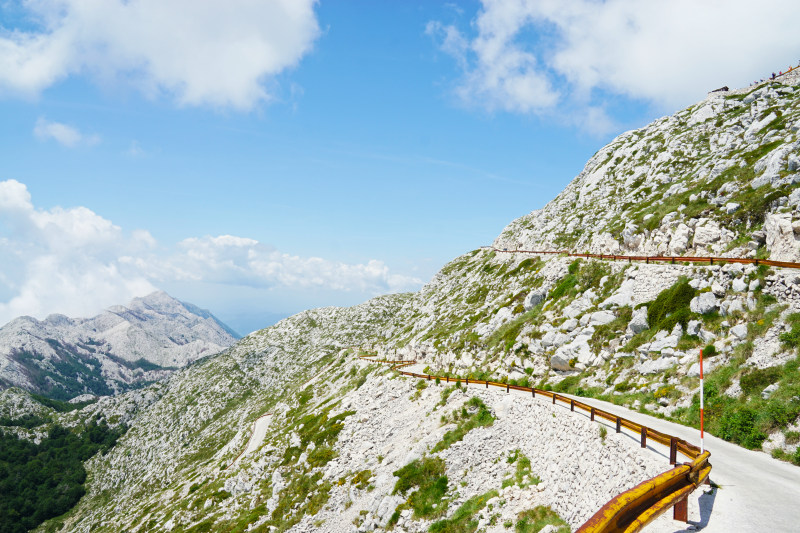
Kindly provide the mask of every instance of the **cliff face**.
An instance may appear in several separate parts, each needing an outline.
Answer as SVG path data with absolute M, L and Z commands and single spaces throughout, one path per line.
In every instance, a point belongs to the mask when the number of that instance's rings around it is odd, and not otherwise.
M 94 318 L 82 319 L 71 318 L 61 315 L 50 315 L 43 322 L 30 317 L 20 317 L 0 328 L 0 385 L 13 386 L 67 400 L 81 394 L 107 395 L 122 391 L 142 383 L 164 378 L 176 369 L 196 359 L 217 353 L 236 342 L 233 332 L 209 313 L 178 301 L 163 292 L 157 292 L 142 298 L 136 298 L 127 306 L 113 306 Z
M 383 356 L 418 359 L 418 370 L 514 382 L 599 398 L 696 425 L 697 353 L 703 347 L 707 355 L 706 429 L 732 441 L 786 458 L 796 457 L 800 390 L 796 349 L 800 339 L 800 272 L 743 265 L 653 265 L 518 254 L 479 248 L 451 261 L 418 293 L 380 297 L 351 308 L 328 308 L 306 311 L 246 337 L 218 356 L 203 359 L 144 389 L 106 398 L 72 413 L 52 414 L 54 420 L 71 427 L 98 418 L 131 426 L 109 454 L 92 458 L 87 496 L 61 521 L 68 531 L 212 531 L 221 530 L 366 531 L 395 522 L 406 531 L 426 531 L 434 520 L 467 516 L 488 531 L 502 531 L 535 505 L 549 507 L 574 528 L 615 493 L 653 475 L 660 468 L 635 450 L 638 443 L 609 434 L 540 403 L 469 388 L 467 392 L 403 378 L 356 358 L 358 346 Z M 750 89 L 712 95 L 704 102 L 620 137 L 595 155 L 580 175 L 545 208 L 512 222 L 495 241 L 496 248 L 714 255 L 751 255 L 798 259 L 794 230 L 797 203 L 798 88 L 787 79 Z M 3 401 L 33 409 L 16 392 Z M 414 508 L 414 493 L 427 495 L 428 507 Z M 435 479 L 411 478 L 409 472 L 435 473 Z M 259 440 L 247 447 L 251 433 Z M 36 435 L 36 428 L 18 433 Z

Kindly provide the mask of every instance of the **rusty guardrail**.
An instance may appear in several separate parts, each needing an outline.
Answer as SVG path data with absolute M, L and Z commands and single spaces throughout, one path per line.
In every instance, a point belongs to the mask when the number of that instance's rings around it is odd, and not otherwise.
M 673 508 L 673 518 L 686 522 L 688 518 L 688 495 L 707 480 L 711 468 L 709 451 L 701 453 L 700 448 L 686 441 L 552 391 L 493 381 L 415 373 L 399 369 L 413 364 L 417 361 L 397 360 L 376 360 L 377 354 L 362 354 L 359 358 L 392 365 L 392 369 L 403 375 L 426 380 L 437 380 L 447 383 L 464 383 L 467 387 L 471 384 L 505 388 L 507 393 L 512 390 L 530 392 L 533 397 L 540 396 L 551 399 L 553 404 L 560 402 L 569 406 L 572 412 L 577 408 L 588 412 L 592 422 L 598 417 L 614 423 L 617 434 L 624 428 L 640 435 L 640 447 L 646 448 L 648 439 L 669 447 L 669 460 L 671 465 L 676 465 L 678 452 L 690 460 L 641 483 L 611 499 L 578 529 L 576 533 L 601 533 L 620 532 L 631 533 L 639 531 L 669 509 Z
M 521 253 L 539 255 L 549 254 L 588 258 L 605 259 L 620 261 L 653 263 L 664 262 L 673 264 L 682 262 L 697 263 L 706 263 L 710 265 L 717 263 L 732 263 L 774 266 L 779 267 L 800 269 L 800 263 L 752 258 L 689 256 L 633 256 L 609 254 L 572 253 L 568 251 L 546 251 L 524 250 L 513 250 L 492 248 L 493 251 L 503 253 Z

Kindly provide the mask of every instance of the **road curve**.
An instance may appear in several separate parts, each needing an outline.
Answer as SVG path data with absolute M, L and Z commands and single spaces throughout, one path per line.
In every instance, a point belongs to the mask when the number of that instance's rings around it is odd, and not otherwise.
M 689 525 L 708 533 L 749 532 L 800 532 L 800 468 L 785 462 L 774 459 L 763 452 L 751 451 L 706 433 L 705 442 L 706 448 L 711 451 L 711 461 L 713 468 L 710 479 L 721 488 L 715 491 L 697 491 L 689 497 Z M 646 415 L 605 401 L 582 397 L 573 397 L 589 405 L 609 411 L 654 429 L 668 433 L 699 445 L 699 431 L 682 425 Z M 671 513 L 666 513 L 645 530 L 659 533 L 666 532 L 684 531 L 688 528 L 671 519 Z M 663 454 L 663 450 L 648 447 L 651 453 Z
M 764 453 L 745 449 L 706 433 L 705 446 L 711 453 L 712 474 L 709 479 L 721 488 L 703 487 L 689 495 L 689 523 L 672 520 L 672 512 L 667 512 L 645 528 L 647 532 L 666 533 L 702 530 L 707 533 L 786 532 L 800 532 L 800 468 L 785 462 L 774 459 Z M 683 439 L 699 446 L 699 430 L 646 415 L 605 401 L 559 393 L 563 397 L 571 398 L 654 429 Z M 668 470 L 669 448 L 648 440 L 646 452 L 660 456 Z M 418 364 L 402 369 L 406 371 L 422 373 L 422 365 Z M 611 422 L 596 418 L 597 422 L 606 425 L 611 432 L 616 429 Z M 640 436 L 623 429 L 624 434 L 638 443 Z M 589 417 L 588 413 L 576 409 L 575 415 Z M 511 393 L 528 395 L 524 392 L 510 390 Z M 679 461 L 686 459 L 680 454 Z

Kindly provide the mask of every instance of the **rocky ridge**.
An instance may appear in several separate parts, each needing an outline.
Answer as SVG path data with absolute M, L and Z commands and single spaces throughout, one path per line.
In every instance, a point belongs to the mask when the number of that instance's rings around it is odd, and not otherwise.
M 142 298 L 136 298 L 127 306 L 113 306 L 93 318 L 70 318 L 63 315 L 51 315 L 41 321 L 31 317 L 19 317 L 0 328 L 0 386 L 13 386 L 63 399 L 83 394 L 107 395 L 117 393 L 139 384 L 164 378 L 174 370 L 200 358 L 215 354 L 233 344 L 237 335 L 207 311 L 182 303 L 163 292 L 156 292 Z
M 797 134 L 800 124 L 800 74 L 795 71 L 776 81 L 745 89 L 710 93 L 704 101 L 639 129 L 624 133 L 590 158 L 582 172 L 557 197 L 542 209 L 511 222 L 493 244 L 499 249 L 563 250 L 597 253 L 645 255 L 726 255 L 732 257 L 753 257 L 762 246 L 774 260 L 800 261 L 797 215 L 800 195 L 795 186 L 800 180 L 800 144 Z

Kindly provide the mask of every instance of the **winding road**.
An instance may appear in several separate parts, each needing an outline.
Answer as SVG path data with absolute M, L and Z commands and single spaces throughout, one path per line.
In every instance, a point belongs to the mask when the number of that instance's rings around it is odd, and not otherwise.
M 713 468 L 710 479 L 718 488 L 707 486 L 692 493 L 688 499 L 688 523 L 672 520 L 672 512 L 665 513 L 644 529 L 650 532 L 661 533 L 703 530 L 708 533 L 759 532 L 800 532 L 800 467 L 774 459 L 762 452 L 751 451 L 708 434 L 705 439 L 706 448 L 710 451 Z M 699 430 L 653 417 L 601 400 L 560 394 L 635 422 L 699 445 Z M 648 439 L 646 451 L 664 460 L 665 470 L 669 468 L 669 448 Z M 404 367 L 403 371 L 423 373 L 421 364 Z M 622 433 L 638 443 L 641 435 L 623 429 Z M 596 422 L 606 425 L 610 431 L 616 431 L 613 423 L 596 417 Z M 576 409 L 574 415 L 590 417 L 588 413 Z M 528 394 L 524 392 L 511 390 L 513 394 Z M 550 403 L 550 398 L 536 396 Z
M 688 526 L 710 533 L 751 532 L 800 532 L 800 468 L 785 462 L 774 459 L 763 452 L 751 451 L 706 433 L 705 447 L 711 451 L 713 468 L 710 478 L 713 483 L 721 487 L 716 490 L 699 490 L 689 496 L 689 524 L 682 527 L 681 523 L 672 520 L 671 513 L 666 513 L 644 530 L 660 533 L 686 531 Z M 581 397 L 574 397 L 582 402 L 617 414 L 631 420 L 695 443 L 700 443 L 698 430 L 650 416 L 604 401 Z M 666 447 L 657 445 L 653 448 L 648 446 L 648 452 L 667 457 Z M 637 435 L 627 434 L 633 439 L 639 440 Z

